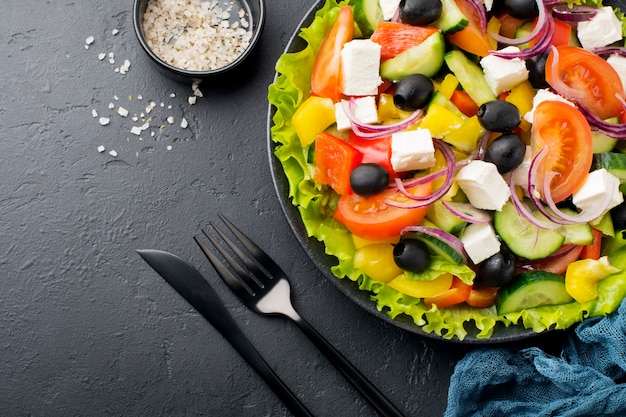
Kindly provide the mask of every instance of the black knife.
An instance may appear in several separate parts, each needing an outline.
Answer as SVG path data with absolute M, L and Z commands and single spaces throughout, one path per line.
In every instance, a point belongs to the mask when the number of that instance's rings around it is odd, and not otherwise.
M 210 285 L 194 267 L 177 256 L 164 251 L 146 249 L 148 250 L 137 250 L 138 254 L 208 321 L 217 329 L 266 382 L 291 411 L 296 416 L 314 417 L 311 413 L 273 371 L 255 348 L 236 323 L 214 290 Z

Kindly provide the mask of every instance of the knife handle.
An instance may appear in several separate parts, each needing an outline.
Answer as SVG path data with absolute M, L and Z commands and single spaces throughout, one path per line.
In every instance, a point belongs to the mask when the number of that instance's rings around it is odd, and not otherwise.
M 221 333 L 250 365 L 265 381 L 296 417 L 314 417 L 306 407 L 284 383 L 275 373 L 265 361 L 249 340 L 238 327 L 230 327 Z

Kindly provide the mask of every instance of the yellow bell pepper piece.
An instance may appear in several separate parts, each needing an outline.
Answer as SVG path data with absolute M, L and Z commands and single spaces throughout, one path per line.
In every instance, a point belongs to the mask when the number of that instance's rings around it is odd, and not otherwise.
M 383 282 L 389 282 L 403 272 L 395 263 L 393 256 L 393 245 L 389 243 L 377 243 L 360 247 L 356 252 L 354 256 L 354 264 L 355 268 L 360 269 L 372 279 Z
M 464 120 L 459 128 L 452 131 L 443 136 L 443 140 L 460 150 L 469 153 L 476 147 L 478 141 L 485 132 L 478 120 L 477 116 L 473 116 Z
M 446 135 L 459 128 L 463 123 L 463 118 L 455 114 L 451 111 L 440 105 L 432 103 L 428 108 L 426 114 L 420 123 L 420 127 L 428 129 L 433 137 L 442 138 Z
M 402 274 L 390 281 L 387 285 L 396 290 L 412 297 L 419 298 L 425 298 L 434 296 L 447 290 L 451 287 L 453 280 L 453 275 L 449 273 L 445 273 L 431 281 L 418 281 L 407 278 L 405 274 Z
M 598 260 L 590 259 L 584 259 L 576 261 L 570 264 L 566 270 L 565 281 L 566 291 L 577 301 L 581 303 L 593 300 L 597 297 L 597 288 L 598 282 L 610 275 L 621 271 L 609 264 L 606 255 Z
M 378 117 L 379 121 L 383 124 L 396 122 L 400 120 L 404 119 L 410 116 L 413 112 L 402 110 L 396 107 L 393 100 L 393 95 L 388 93 L 383 93 L 379 95 L 378 108 Z
M 442 95 L 448 99 L 450 99 L 452 95 L 457 88 L 459 84 L 458 78 L 452 74 L 447 74 L 444 78 L 439 86 L 438 85 L 438 90 Z
M 515 105 L 519 110 L 522 116 L 522 120 L 520 124 L 520 129 L 526 132 L 530 130 L 531 124 L 523 118 L 526 113 L 532 109 L 533 105 L 532 101 L 535 95 L 535 91 L 529 81 L 524 81 L 511 89 L 510 94 L 505 99 L 506 101 Z
M 391 239 L 380 241 L 375 241 L 366 239 L 353 234 L 352 237 L 355 248 L 358 249 L 365 246 L 369 245 L 385 243 L 388 244 L 394 244 L 399 242 L 400 237 L 395 237 Z
M 336 122 L 334 103 L 332 99 L 316 96 L 310 96 L 301 104 L 292 117 L 292 122 L 298 136 L 303 147 L 307 146 L 314 142 L 317 135 L 325 130 L 331 125 Z

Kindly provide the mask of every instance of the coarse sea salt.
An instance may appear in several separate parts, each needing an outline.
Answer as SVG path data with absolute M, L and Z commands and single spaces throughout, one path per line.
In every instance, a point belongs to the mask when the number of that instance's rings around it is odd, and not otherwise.
M 233 25 L 229 22 L 230 14 L 228 10 L 222 10 L 216 2 L 203 2 L 199 0 L 149 0 L 144 14 L 143 25 L 146 41 L 151 50 L 161 59 L 167 63 L 181 69 L 197 71 L 215 70 L 228 65 L 238 58 L 249 46 L 252 32 L 246 29 L 247 25 L 242 24 Z M 239 18 L 244 20 L 245 13 Z

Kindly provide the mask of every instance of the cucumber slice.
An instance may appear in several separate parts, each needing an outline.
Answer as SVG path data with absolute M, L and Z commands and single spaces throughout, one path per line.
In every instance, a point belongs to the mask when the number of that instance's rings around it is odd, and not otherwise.
M 353 7 L 354 19 L 362 34 L 365 38 L 371 36 L 379 22 L 383 20 L 382 10 L 379 3 L 379 0 L 353 0 Z
M 434 76 L 439 70 L 443 64 L 443 59 L 445 51 L 445 44 L 443 36 L 439 31 L 430 36 L 420 44 L 413 47 L 401 53 L 395 57 L 387 60 L 382 63 L 380 68 L 381 76 L 389 81 L 396 82 L 411 74 L 422 74 L 429 77 Z
M 440 18 L 431 25 L 441 30 L 445 34 L 451 34 L 459 31 L 463 29 L 468 25 L 469 21 L 456 4 L 455 0 L 442 0 L 442 12 Z
M 531 260 L 535 260 L 545 258 L 560 248 L 566 238 L 557 230 L 553 230 L 543 229 L 533 225 L 519 216 L 512 202 L 509 200 L 503 207 L 501 211 L 496 211 L 494 215 L 494 228 L 496 232 L 512 252 L 518 256 Z
M 463 261 L 463 257 L 456 251 L 444 242 L 432 236 L 419 232 L 414 232 L 410 235 L 415 238 L 421 241 L 427 245 L 429 249 L 432 254 L 441 256 L 449 261 L 460 265 Z
M 596 169 L 600 169 L 604 168 L 610 173 L 620 179 L 620 183 L 622 184 L 626 183 L 626 154 L 613 152 L 606 152 L 598 154 L 594 157 L 595 162 L 594 164 Z
M 591 226 L 587 223 L 578 223 L 576 224 L 566 225 L 560 228 L 559 232 L 564 235 L 565 238 L 563 244 L 585 245 L 589 245 L 593 243 L 593 235 Z M 577 214 L 574 210 L 568 209 L 562 209 L 562 211 L 568 214 L 573 215 Z
M 515 277 L 512 282 L 499 289 L 496 296 L 495 304 L 499 315 L 506 314 L 544 305 L 553 305 L 566 304 L 574 301 L 566 290 L 564 279 L 562 276 L 552 273 L 544 271 L 533 271 L 521 274 Z
M 462 52 L 457 50 L 453 50 L 445 54 L 444 60 L 451 71 L 457 78 L 459 82 L 465 91 L 479 106 L 486 102 L 498 99 L 491 90 L 484 77 L 483 71 L 477 64 L 473 62 Z
M 593 151 L 594 154 L 612 151 L 616 144 L 617 140 L 597 131 L 592 131 Z M 618 117 L 615 117 L 605 120 L 607 122 L 617 124 L 620 122 Z
M 443 206 L 442 201 L 437 201 L 428 208 L 426 218 L 435 224 L 439 228 L 445 231 L 453 234 L 457 234 L 464 228 L 467 223 L 456 216 Z

